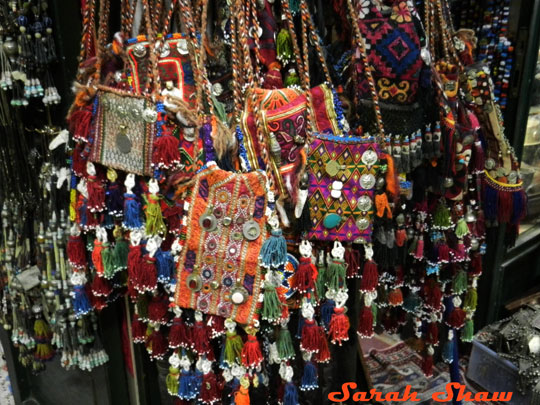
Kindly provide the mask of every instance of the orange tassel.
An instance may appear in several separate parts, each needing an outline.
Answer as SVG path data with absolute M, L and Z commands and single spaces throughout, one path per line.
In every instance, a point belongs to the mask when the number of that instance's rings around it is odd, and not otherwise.
M 101 242 L 97 238 L 94 242 L 94 248 L 92 252 L 92 261 L 98 275 L 102 276 L 104 272 L 104 269 L 102 261 L 102 253 L 103 247 Z
M 392 197 L 396 198 L 399 194 L 399 188 L 397 176 L 395 169 L 393 158 L 388 154 L 384 154 L 382 158 L 385 158 L 387 162 L 386 183 L 386 190 L 390 193 Z
M 250 405 L 249 391 L 247 387 L 240 386 L 239 390 L 235 393 L 235 404 L 238 405 Z
M 375 196 L 375 202 L 377 210 L 377 216 L 381 218 L 386 214 L 387 218 L 392 218 L 392 213 L 389 204 L 387 195 L 384 192 Z

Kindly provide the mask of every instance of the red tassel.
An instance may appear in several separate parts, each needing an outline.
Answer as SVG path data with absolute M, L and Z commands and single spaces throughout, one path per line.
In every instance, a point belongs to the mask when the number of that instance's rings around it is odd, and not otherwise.
M 146 291 L 155 291 L 157 288 L 157 271 L 155 263 L 156 260 L 155 257 L 151 257 L 147 253 L 142 259 L 139 267 L 136 271 L 135 283 L 134 284 L 135 289 L 142 293 Z
M 506 223 L 510 222 L 512 216 L 513 210 L 513 193 L 499 190 L 498 192 L 497 209 L 497 213 L 498 219 L 500 223 Z
M 171 135 L 164 134 L 156 139 L 154 143 L 154 148 L 152 156 L 152 165 L 161 168 L 168 169 L 177 165 L 180 161 L 180 155 L 179 148 L 180 144 L 178 139 Z
M 360 252 L 356 249 L 350 248 L 345 251 L 344 261 L 347 265 L 346 274 L 347 278 L 357 277 L 359 272 L 360 266 Z
M 270 69 L 269 69 L 265 76 L 263 84 L 263 88 L 266 89 L 280 89 L 284 87 L 282 78 L 280 70 L 278 66 L 275 67 Z
M 433 375 L 433 357 L 430 355 L 426 355 L 423 359 L 421 367 L 423 372 L 425 376 L 429 377 Z
M 202 384 L 200 394 L 200 399 L 203 404 L 213 404 L 221 400 L 220 385 L 214 372 L 211 371 L 203 375 Z
M 305 322 L 302 329 L 302 333 L 300 346 L 301 350 L 307 352 L 316 353 L 320 350 L 319 339 L 319 331 L 317 326 L 314 320 L 305 320 Z
M 435 310 L 439 310 L 442 305 L 442 293 L 439 286 L 436 282 L 432 282 L 430 287 L 427 287 L 427 293 L 425 298 L 425 302 L 426 306 Z
M 447 244 L 445 243 L 441 243 L 438 247 L 438 259 L 439 263 L 448 263 L 450 258 L 449 259 L 449 254 L 450 250 Z
M 424 242 L 423 237 L 420 237 L 417 242 L 417 246 L 413 256 L 418 260 L 422 260 L 423 259 L 424 251 Z
M 319 350 L 314 356 L 314 360 L 318 363 L 326 363 L 330 361 L 331 357 L 325 333 L 323 327 L 318 326 L 319 340 Z
M 373 321 L 374 321 L 372 312 L 371 307 L 364 306 L 361 311 L 358 324 L 358 333 L 361 337 L 368 338 L 372 337 L 374 333 L 373 326 Z
M 345 315 L 345 307 L 334 307 L 334 313 L 331 319 L 329 329 L 329 336 L 332 343 L 334 344 L 338 343 L 341 347 L 342 342 L 349 340 L 349 332 L 350 324 L 349 319 L 347 315 Z
M 95 310 L 99 312 L 107 306 L 107 302 L 105 297 L 98 296 L 94 295 L 93 291 L 90 285 L 87 285 L 85 289 L 89 299 L 91 305 Z
M 201 355 L 208 354 L 211 352 L 209 335 L 208 330 L 206 326 L 203 322 L 195 322 L 195 323 L 192 329 L 192 345 L 193 351 Z
M 146 333 L 147 331 L 147 326 L 143 321 L 139 320 L 137 314 L 133 313 L 132 324 L 132 339 L 134 343 L 144 343 L 146 339 L 147 335 Z
M 73 268 L 77 269 L 81 269 L 85 267 L 87 263 L 86 258 L 86 251 L 84 243 L 82 238 L 79 234 L 79 236 L 70 236 L 67 245 L 67 254 L 69 263 Z
M 396 278 L 394 284 L 395 287 L 398 288 L 404 285 L 404 273 L 403 268 L 401 265 L 397 265 L 395 269 L 396 269 Z
M 96 275 L 93 280 L 91 287 L 93 294 L 98 297 L 107 297 L 112 293 L 113 289 L 109 281 L 103 277 Z
M 428 327 L 427 337 L 426 342 L 434 346 L 437 346 L 439 342 L 439 331 L 438 324 L 435 322 L 431 322 Z
M 376 263 L 371 260 L 365 261 L 361 282 L 360 287 L 360 291 L 367 292 L 373 291 L 377 288 L 378 282 L 378 271 Z
M 479 276 L 482 274 L 482 257 L 480 254 L 476 254 L 472 256 L 470 267 L 471 269 L 470 275 L 474 277 Z
M 404 245 L 404 244 L 407 238 L 406 230 L 404 229 L 397 229 L 395 235 L 395 244 L 399 247 L 405 246 Z
M 463 309 L 458 307 L 459 308 L 454 308 L 450 314 L 449 315 L 447 320 L 446 321 L 447 325 L 455 329 L 460 329 L 464 326 L 466 317 L 466 313 Z
M 85 108 L 73 112 L 69 119 L 69 123 L 70 131 L 73 135 L 73 139 L 77 141 L 83 141 L 88 142 L 88 136 L 90 131 L 90 127 L 92 119 L 92 112 L 91 108 Z
M 396 288 L 392 290 L 391 290 L 388 295 L 388 301 L 390 305 L 390 306 L 395 307 L 401 305 L 403 302 L 403 296 L 402 292 L 400 288 Z
M 247 368 L 255 369 L 262 363 L 263 357 L 261 351 L 260 345 L 255 335 L 248 334 L 247 339 L 243 346 L 241 354 L 242 364 Z
M 150 321 L 154 323 L 167 324 L 168 320 L 168 299 L 166 299 L 162 296 L 153 296 L 148 306 L 148 317 Z
M 315 287 L 315 281 L 317 278 L 318 271 L 314 264 L 312 263 L 311 258 L 301 257 L 300 262 L 298 268 L 295 273 L 295 285 L 297 290 L 301 293 L 305 293 L 310 291 L 314 291 Z
M 106 206 L 105 201 L 105 189 L 104 185 L 100 179 L 96 176 L 88 176 L 87 183 L 88 197 L 87 208 L 92 212 L 100 212 L 104 210 Z
M 102 261 L 102 251 L 103 249 L 102 242 L 95 238 L 94 242 L 94 246 L 91 257 L 92 257 L 92 262 L 95 268 L 97 273 L 99 276 L 103 276 L 104 270 L 103 264 Z
M 76 176 L 81 177 L 86 177 L 87 175 L 86 166 L 87 162 L 87 158 L 84 153 L 85 145 L 81 142 L 75 145 L 72 155 L 72 169 Z
M 165 338 L 162 333 L 158 330 L 154 330 L 147 339 L 146 344 L 147 351 L 149 352 L 151 359 L 157 359 L 162 360 L 167 353 L 168 346 Z
M 225 333 L 225 326 L 224 324 L 225 318 L 215 315 L 209 315 L 207 319 L 208 319 L 207 325 L 209 326 L 210 330 L 210 335 L 211 339 L 214 339 L 224 335 Z
M 192 346 L 191 329 L 187 327 L 182 317 L 175 317 L 171 326 L 168 338 L 169 342 L 169 348 L 175 349 L 181 347 L 188 349 Z

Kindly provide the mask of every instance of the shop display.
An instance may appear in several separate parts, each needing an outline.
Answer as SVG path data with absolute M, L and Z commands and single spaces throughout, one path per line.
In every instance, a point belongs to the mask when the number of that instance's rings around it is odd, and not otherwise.
M 528 204 L 517 160 L 505 136 L 500 106 L 505 91 L 495 90 L 490 69 L 476 57 L 477 40 L 471 30 L 454 31 L 448 0 L 410 1 L 333 0 L 330 8 L 311 1 L 230 0 L 126 0 L 114 8 L 111 0 L 82 1 L 83 26 L 80 63 L 67 123 L 70 132 L 62 131 L 49 147 L 68 142 L 70 167 L 44 172 L 35 191 L 43 194 L 43 213 L 52 199 L 62 207 L 61 215 L 44 216 L 38 224 L 38 264 L 26 270 L 19 260 L 24 244 L 13 221 L 20 207 L 3 194 L 4 262 L 8 279 L 3 298 L 3 324 L 13 326 L 13 340 L 32 353 L 36 370 L 53 354 L 53 347 L 61 350 L 65 365 L 89 369 L 107 361 L 96 325 L 97 314 L 121 296 L 128 296 L 132 310 L 130 337 L 144 346 L 152 360 L 168 360 L 167 392 L 185 402 L 198 398 L 203 403 L 304 403 L 321 385 L 319 373 L 348 340 L 412 328 L 412 346 L 423 356 L 422 371 L 429 376 L 438 357 L 457 368 L 455 344 L 473 340 L 478 280 L 486 247 L 486 228 L 506 224 L 509 244 L 517 235 Z M 35 88 L 44 82 L 47 95 L 53 86 L 44 66 L 24 60 L 29 10 L 16 10 L 20 38 L 18 58 L 6 51 L 11 32 L 3 33 L 2 84 L 23 68 Z M 35 55 L 53 55 L 51 40 L 41 40 L 35 15 Z M 511 66 L 500 63 L 497 82 L 506 80 Z M 348 308 L 361 308 L 357 319 L 350 320 Z M 34 322 L 31 330 L 26 321 L 30 312 Z M 42 285 L 24 287 L 34 279 Z

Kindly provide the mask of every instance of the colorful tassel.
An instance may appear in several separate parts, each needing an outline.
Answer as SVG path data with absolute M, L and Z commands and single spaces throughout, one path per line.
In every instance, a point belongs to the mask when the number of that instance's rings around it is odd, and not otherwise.
M 280 330 L 277 342 L 277 348 L 279 359 L 282 361 L 287 361 L 295 357 L 295 352 L 290 332 L 287 327 L 282 327 Z
M 170 282 L 172 275 L 173 277 L 175 266 L 174 259 L 170 251 L 165 251 L 158 249 L 155 255 L 156 259 L 157 275 L 158 282 L 166 284 Z
M 213 404 L 221 401 L 221 392 L 217 377 L 213 371 L 211 371 L 203 375 L 200 393 L 200 399 L 203 404 Z
M 307 361 L 304 367 L 304 371 L 299 389 L 303 391 L 307 391 L 314 390 L 318 388 L 318 375 L 317 366 L 311 361 Z
M 266 320 L 271 323 L 274 323 L 280 320 L 282 316 L 282 303 L 279 298 L 276 287 L 266 282 L 264 289 L 264 294 L 262 314 L 261 315 L 263 320 Z
M 379 276 L 376 263 L 372 260 L 367 260 L 364 265 L 360 287 L 360 291 L 365 292 L 369 292 L 373 291 L 377 288 Z
M 285 390 L 284 394 L 283 403 L 285 405 L 299 405 L 298 398 L 298 392 L 296 386 L 291 382 L 290 382 L 285 385 Z
M 91 311 L 92 308 L 84 285 L 75 285 L 73 288 L 73 308 L 74 312 L 77 317 L 87 314 Z
M 123 270 L 127 268 L 128 257 L 129 251 L 129 244 L 124 238 L 120 236 L 116 240 L 112 256 L 113 256 L 113 267 L 115 273 Z
M 476 310 L 478 297 L 476 288 L 469 288 L 466 295 L 465 296 L 463 306 L 464 309 L 472 312 Z
M 341 346 L 343 341 L 347 341 L 349 338 L 349 332 L 350 324 L 348 316 L 345 313 L 345 307 L 336 307 L 330 323 L 329 334 L 330 339 L 333 344 L 338 344 Z
M 464 342 L 472 342 L 474 333 L 474 324 L 472 319 L 467 319 L 461 333 L 461 340 Z
M 374 322 L 373 313 L 370 306 L 365 306 L 361 310 L 358 325 L 358 333 L 360 337 L 367 338 L 371 338 L 374 333 L 373 324 Z
M 167 230 L 166 226 L 164 222 L 161 207 L 159 200 L 159 196 L 152 194 L 148 194 L 147 198 L 148 200 L 146 205 L 144 209 L 146 221 L 145 227 L 146 231 L 146 235 L 151 236 L 161 234 L 166 234 Z
M 246 368 L 251 369 L 256 369 L 262 363 L 263 359 L 259 342 L 254 334 L 248 334 L 247 339 L 242 349 L 241 356 L 242 363 Z
M 224 355 L 224 360 L 230 367 L 234 364 L 240 364 L 243 346 L 242 338 L 234 331 L 234 332 L 227 331 L 226 333 Z
M 139 229 L 143 226 L 140 215 L 141 207 L 140 203 L 138 202 L 135 194 L 125 193 L 124 196 L 124 214 L 123 225 L 125 228 L 130 230 Z
M 152 164 L 155 167 L 163 169 L 169 169 L 176 166 L 180 163 L 180 153 L 179 149 L 180 143 L 178 139 L 169 134 L 162 134 L 161 136 L 157 137 L 153 145 Z
M 283 265 L 287 262 L 287 247 L 285 239 L 283 238 L 281 229 L 273 229 L 271 232 L 271 236 L 266 240 L 261 248 L 259 258 L 262 266 L 266 268 L 277 268 Z
M 103 276 L 104 270 L 102 259 L 102 253 L 103 247 L 102 243 L 97 237 L 94 241 L 94 246 L 93 248 L 91 258 L 92 256 L 92 263 L 98 275 Z
M 143 343 L 146 341 L 147 335 L 147 325 L 142 321 L 141 321 L 136 313 L 133 314 L 132 322 L 131 326 L 132 326 L 131 330 L 132 334 L 132 339 L 134 343 Z
M 331 290 L 338 291 L 343 287 L 346 281 L 346 270 L 344 262 L 342 259 L 332 258 L 330 262 L 327 267 L 325 276 L 326 280 L 326 285 L 327 289 Z
M 467 274 L 464 270 L 460 269 L 455 276 L 453 280 L 452 289 L 453 293 L 457 295 L 461 295 L 467 288 L 468 284 L 468 279 Z
M 469 228 L 464 218 L 460 218 L 457 223 L 455 231 L 455 233 L 458 239 L 463 239 L 463 237 L 469 234 Z
M 249 389 L 248 388 L 241 385 L 237 391 L 235 392 L 234 397 L 235 405 L 250 405 Z
M 179 385 L 179 379 L 180 373 L 178 369 L 174 367 L 170 366 L 169 368 L 169 372 L 166 378 L 166 384 L 167 390 L 170 395 L 174 396 L 178 395 Z
M 301 257 L 299 265 L 295 273 L 295 285 L 297 290 L 301 293 L 306 293 L 315 290 L 315 284 L 318 275 L 316 266 L 312 262 L 310 257 Z
M 330 323 L 333 316 L 334 315 L 335 301 L 328 299 L 324 301 L 324 302 L 321 306 L 321 322 L 324 328 L 327 330 L 330 328 Z
M 83 239 L 80 235 L 75 236 L 70 236 L 67 245 L 67 254 L 69 263 L 73 269 L 82 269 L 86 266 L 87 262 L 86 257 L 86 251 Z
M 43 319 L 39 318 L 34 321 L 34 338 L 36 345 L 34 356 L 35 360 L 40 361 L 45 361 L 50 360 L 54 356 L 54 352 L 51 343 L 52 333 L 48 324 L 43 320 Z
M 169 348 L 175 349 L 181 347 L 186 349 L 190 348 L 192 344 L 191 333 L 191 329 L 187 327 L 187 326 L 181 316 L 179 316 L 174 318 L 170 329 L 168 338 L 169 342 Z
M 292 59 L 293 55 L 292 44 L 292 40 L 291 36 L 289 32 L 286 28 L 282 28 L 278 34 L 276 41 L 276 45 L 277 57 L 278 60 L 285 64 Z
M 301 350 L 305 352 L 313 353 L 317 353 L 321 347 L 319 342 L 320 338 L 319 332 L 319 328 L 315 321 L 306 319 L 303 326 L 302 331 L 300 346 Z
M 146 347 L 151 359 L 156 359 L 160 360 L 163 359 L 167 352 L 168 348 L 167 342 L 162 332 L 158 329 L 154 329 L 152 333 L 148 337 L 146 341 Z
M 319 351 L 315 354 L 314 359 L 317 363 L 327 363 L 330 361 L 331 357 L 326 336 L 322 327 L 318 327 L 319 333 Z

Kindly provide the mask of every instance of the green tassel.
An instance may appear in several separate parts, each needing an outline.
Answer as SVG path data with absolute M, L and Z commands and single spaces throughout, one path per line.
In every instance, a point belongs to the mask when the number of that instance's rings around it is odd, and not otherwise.
M 296 72 L 290 72 L 286 77 L 284 83 L 284 87 L 300 86 L 300 79 Z
M 422 305 L 422 301 L 420 297 L 415 293 L 409 293 L 404 299 L 403 305 L 403 309 L 407 312 L 411 313 L 415 313 L 420 309 Z
M 127 259 L 129 251 L 129 246 L 127 241 L 123 238 L 117 238 L 115 246 L 113 252 L 113 264 L 115 272 L 120 271 L 127 268 Z
M 282 304 L 278 296 L 275 286 L 271 285 L 266 285 L 263 300 L 262 319 L 267 320 L 270 322 L 273 322 L 281 318 L 282 314 Z
M 295 15 L 299 12 L 300 8 L 300 0 L 289 0 L 289 8 L 292 14 Z
M 321 263 L 317 264 L 317 269 L 318 273 L 316 281 L 316 291 L 317 297 L 322 298 L 325 296 L 326 292 L 326 267 L 324 263 Z
M 295 352 L 290 332 L 288 328 L 281 328 L 277 343 L 277 347 L 279 358 L 283 361 L 287 361 L 295 357 Z
M 142 319 L 148 319 L 148 301 L 145 295 L 140 295 L 136 303 L 138 317 Z
M 149 202 L 145 208 L 146 224 L 146 235 L 151 236 L 159 234 L 164 234 L 167 230 L 163 218 L 160 204 L 157 202 Z
M 101 254 L 102 258 L 103 267 L 104 271 L 103 276 L 108 279 L 111 279 L 114 275 L 115 271 L 113 253 L 109 245 L 105 244 Z
M 231 332 L 227 331 L 226 334 L 225 348 L 224 359 L 230 366 L 236 363 L 240 365 L 241 353 L 243 348 L 243 344 L 242 339 L 235 331 Z
M 285 63 L 291 60 L 293 55 L 292 46 L 292 40 L 291 36 L 289 32 L 286 28 L 282 28 L 279 33 L 277 37 L 276 44 L 277 55 L 277 59 Z
M 373 326 L 376 326 L 377 323 L 378 309 L 377 305 L 374 303 L 372 303 L 371 308 L 371 309 L 373 316 Z
M 464 270 L 460 270 L 456 275 L 453 280 L 453 290 L 454 294 L 460 295 L 461 294 L 465 291 L 466 291 L 468 282 L 467 275 L 467 274 Z
M 327 271 L 327 281 L 326 285 L 328 289 L 336 291 L 340 290 L 343 285 L 345 281 L 346 273 L 344 262 L 342 259 L 332 259 L 328 266 Z
M 464 218 L 460 218 L 458 221 L 455 232 L 456 236 L 460 239 L 461 239 L 468 234 L 469 234 L 469 229 L 467 223 Z
M 475 311 L 477 306 L 477 301 L 478 297 L 477 296 L 477 292 L 475 288 L 469 288 L 465 297 L 463 306 L 465 310 L 471 311 Z
M 451 214 L 449 208 L 442 202 L 438 204 L 438 205 L 434 214 L 433 221 L 433 227 L 437 229 L 448 229 L 452 227 Z
M 173 366 L 169 367 L 169 373 L 166 378 L 166 383 L 167 389 L 170 395 L 176 396 L 178 394 L 179 380 L 179 370 Z
M 464 342 L 470 342 L 473 340 L 474 330 L 474 325 L 473 320 L 469 319 L 470 320 L 467 320 L 463 328 L 461 335 L 461 340 Z

